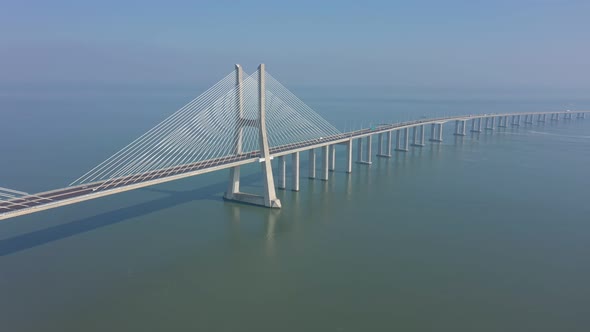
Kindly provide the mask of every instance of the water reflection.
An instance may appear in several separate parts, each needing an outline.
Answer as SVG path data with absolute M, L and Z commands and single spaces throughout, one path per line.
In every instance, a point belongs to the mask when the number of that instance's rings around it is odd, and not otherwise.
M 344 178 L 345 184 L 345 188 L 346 188 L 345 192 L 345 196 L 347 201 L 351 201 L 352 199 L 352 186 L 351 175 L 353 174 L 347 173 L 345 179 Z

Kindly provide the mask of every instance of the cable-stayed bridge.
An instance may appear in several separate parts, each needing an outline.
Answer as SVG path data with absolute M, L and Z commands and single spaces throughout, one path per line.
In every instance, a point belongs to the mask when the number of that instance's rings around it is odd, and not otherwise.
M 291 189 L 298 192 L 300 176 L 300 153 L 308 151 L 309 177 L 328 181 L 329 173 L 335 169 L 336 144 L 346 145 L 347 160 L 346 171 L 352 173 L 353 141 L 357 141 L 357 163 L 372 164 L 373 136 L 378 139 L 378 157 L 392 157 L 393 132 L 396 136 L 396 151 L 408 151 L 411 146 L 419 148 L 425 145 L 426 131 L 430 131 L 429 142 L 442 142 L 444 123 L 455 122 L 454 135 L 465 136 L 470 122 L 472 132 L 512 126 L 529 125 L 540 122 L 579 119 L 583 119 L 588 111 L 570 111 L 492 114 L 479 114 L 418 120 L 377 126 L 343 133 L 326 121 L 269 74 L 262 64 L 252 75 L 246 75 L 238 64 L 235 70 L 202 94 L 144 134 L 64 188 L 33 194 L 0 187 L 0 220 L 18 216 L 210 172 L 229 169 L 228 188 L 223 198 L 273 208 L 281 208 L 281 201 L 276 197 L 272 160 L 276 158 L 278 162 L 278 188 L 286 189 L 286 156 L 291 156 Z M 240 166 L 259 162 L 264 178 L 264 191 L 261 196 L 240 191 Z M 317 150 L 321 150 L 321 172 L 316 175 Z

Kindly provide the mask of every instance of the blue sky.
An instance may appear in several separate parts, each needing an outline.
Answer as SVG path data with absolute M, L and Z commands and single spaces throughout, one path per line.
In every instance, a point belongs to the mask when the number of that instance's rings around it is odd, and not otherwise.
M 254 1 L 51 1 L 3 0 L 0 13 L 0 87 L 39 85 L 194 85 L 205 86 L 215 82 L 231 70 L 234 63 L 241 63 L 251 72 L 260 61 L 266 63 L 269 71 L 287 85 L 332 86 L 382 86 L 445 89 L 514 89 L 587 91 L 590 87 L 590 43 L 587 36 L 590 31 L 590 2 L 559 0 L 467 1 Z

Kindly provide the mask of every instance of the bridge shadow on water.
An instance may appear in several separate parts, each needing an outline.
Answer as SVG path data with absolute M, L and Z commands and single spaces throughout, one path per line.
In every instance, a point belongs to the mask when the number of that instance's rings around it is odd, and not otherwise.
M 193 201 L 200 200 L 222 200 L 222 198 L 214 195 L 224 192 L 228 186 L 226 181 L 187 191 L 180 191 L 166 190 L 155 188 L 149 188 L 137 189 L 166 194 L 169 196 L 158 199 L 106 212 L 96 215 L 58 225 L 35 231 L 23 234 L 10 238 L 0 240 L 0 257 L 8 255 L 48 243 L 91 231 L 99 228 L 119 223 L 132 218 L 149 214 L 156 211 L 172 207 Z M 250 187 L 257 187 L 256 181 L 260 178 L 259 173 L 241 177 L 241 183 Z

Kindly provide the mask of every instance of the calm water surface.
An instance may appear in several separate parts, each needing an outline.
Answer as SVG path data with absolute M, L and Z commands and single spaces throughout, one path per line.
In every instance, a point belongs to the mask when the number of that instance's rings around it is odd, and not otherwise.
M 354 165 L 352 175 L 345 174 L 343 146 L 338 148 L 337 170 L 327 182 L 305 179 L 307 163 L 302 159 L 301 192 L 277 191 L 284 208 L 274 211 L 222 201 L 228 172 L 219 172 L 73 205 L 7 221 L 0 222 L 0 330 L 9 331 L 391 331 L 588 331 L 590 324 L 590 207 L 589 203 L 590 120 L 586 119 L 498 130 L 455 139 L 451 123 L 445 127 L 444 143 L 395 154 L 393 159 L 376 159 L 372 166 Z M 3 116 L 0 167 L 1 186 L 33 192 L 64 186 L 150 128 L 188 99 L 190 95 L 156 96 L 141 97 L 1 98 L 0 103 Z M 342 130 L 384 121 L 396 121 L 447 114 L 561 110 L 572 105 L 570 100 L 451 99 L 341 98 L 319 98 L 304 94 L 311 106 Z M 262 184 L 257 167 L 245 167 L 245 190 L 260 191 Z M 576 101 L 574 107 L 590 109 L 590 101 Z

